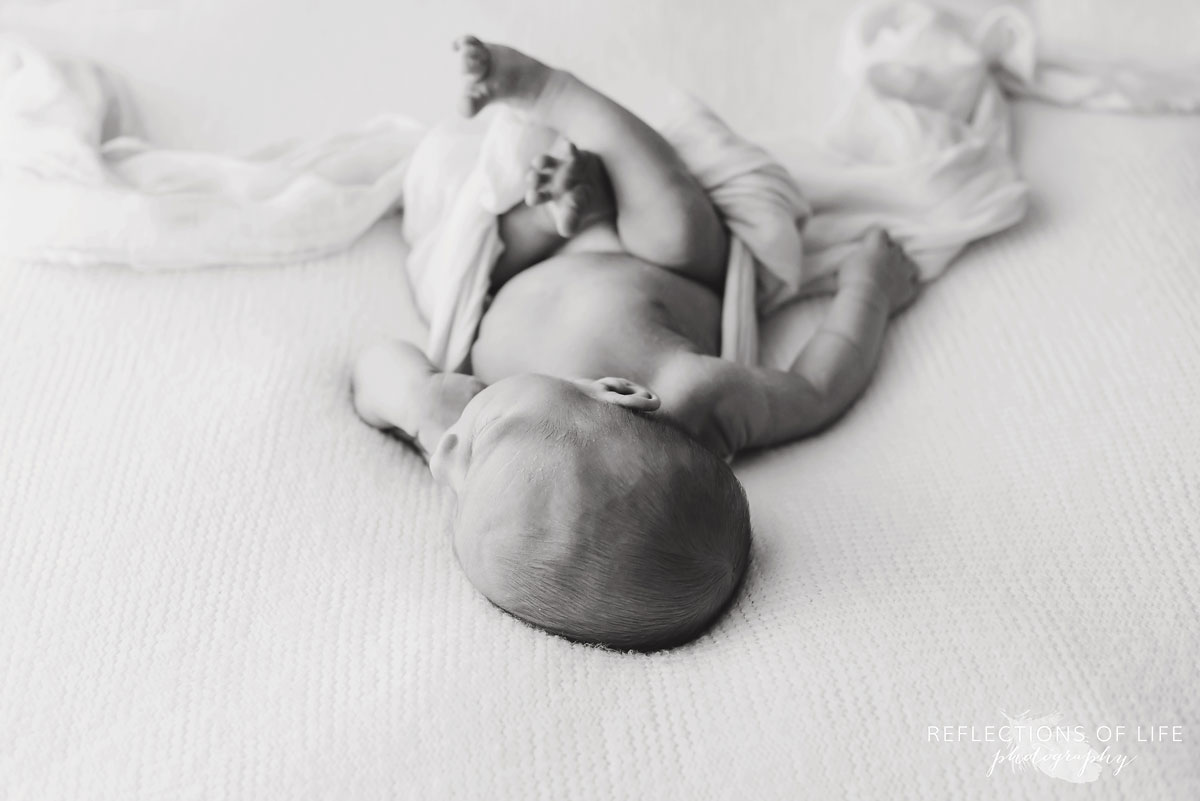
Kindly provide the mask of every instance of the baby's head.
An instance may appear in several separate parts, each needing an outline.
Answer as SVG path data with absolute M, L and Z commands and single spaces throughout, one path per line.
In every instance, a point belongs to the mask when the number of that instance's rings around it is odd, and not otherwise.
M 750 539 L 749 511 L 744 492 L 727 464 L 688 436 L 652 415 L 660 402 L 647 390 L 624 380 L 570 381 L 525 374 L 497 382 L 476 396 L 439 442 L 430 461 L 434 476 L 454 489 L 459 499 L 453 546 L 467 577 L 490 601 L 522 620 L 568 638 L 623 649 L 653 650 L 681 644 L 699 635 L 730 601 L 746 569 Z

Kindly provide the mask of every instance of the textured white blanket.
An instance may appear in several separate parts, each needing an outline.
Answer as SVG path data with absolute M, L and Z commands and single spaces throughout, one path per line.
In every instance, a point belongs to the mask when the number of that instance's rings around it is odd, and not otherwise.
M 1199 790 L 1196 609 L 1200 608 L 1200 429 L 1195 411 L 1199 357 L 1200 123 L 1191 119 L 1109 118 L 1019 104 L 1016 117 L 1022 170 L 1033 178 L 1033 208 L 1026 223 L 976 246 L 895 325 L 873 387 L 849 416 L 823 436 L 739 464 L 754 512 L 756 545 L 745 593 L 713 633 L 682 651 L 649 657 L 608 653 L 560 641 L 520 625 L 484 603 L 458 571 L 448 537 L 452 499 L 435 489 L 418 457 L 356 420 L 347 399 L 347 361 L 363 342 L 378 335 L 421 337 L 400 267 L 406 252 L 396 220 L 378 226 L 346 253 L 281 269 L 237 268 L 154 275 L 0 262 L 0 796 L 9 801 L 272 799 L 882 799 L 1195 799 Z M 996 747 L 983 732 L 1028 709 L 1083 727 L 1098 750 L 1097 726 L 1129 726 L 1112 750 L 1137 760 L 1082 787 L 1003 765 L 987 776 Z M 764 337 L 766 357 L 785 362 L 803 339 L 807 314 L 774 317 Z M 1137 742 L 1137 724 L 1183 724 L 1184 743 Z M 928 726 L 976 726 L 954 742 L 928 741 Z

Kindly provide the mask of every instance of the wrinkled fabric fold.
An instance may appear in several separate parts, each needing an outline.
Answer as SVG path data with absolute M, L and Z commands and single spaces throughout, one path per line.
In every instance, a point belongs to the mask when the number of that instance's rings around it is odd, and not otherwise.
M 97 67 L 81 60 L 57 59 L 16 38 L 0 37 L 0 253 L 27 261 L 78 264 L 116 263 L 149 270 L 181 269 L 218 264 L 274 263 L 312 258 L 344 249 L 380 218 L 397 207 L 409 157 L 426 129 L 400 116 L 381 117 L 355 130 L 322 141 L 280 144 L 246 157 L 159 148 L 133 136 L 125 122 L 130 117 L 113 85 Z

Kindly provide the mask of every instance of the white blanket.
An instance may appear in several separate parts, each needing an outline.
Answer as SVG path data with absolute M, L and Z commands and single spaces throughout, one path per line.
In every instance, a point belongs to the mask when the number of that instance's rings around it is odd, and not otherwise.
M 441 130 L 416 153 L 419 169 L 407 170 L 423 128 L 405 118 L 391 117 L 317 144 L 282 144 L 245 159 L 159 149 L 122 133 L 120 107 L 98 68 L 84 62 L 53 59 L 24 42 L 0 38 L 0 255 L 41 262 L 124 263 L 148 269 L 299 260 L 344 248 L 382 216 L 405 203 L 414 251 L 410 273 L 418 303 L 431 328 L 430 355 L 445 367 L 457 366 L 467 349 L 482 308 L 487 272 L 500 251 L 494 216 L 516 200 L 517 167 L 527 165 L 531 139 L 517 144 L 509 134 L 493 137 L 490 145 Z M 703 106 L 688 104 L 662 128 L 711 195 L 734 235 L 725 301 L 723 354 L 746 362 L 757 359 L 757 317 L 803 292 L 830 288 L 830 278 L 869 225 L 883 224 L 916 259 L 926 280 L 937 276 L 966 243 L 1015 223 L 1025 210 L 1025 194 L 1011 157 L 1008 108 L 1000 84 L 1041 97 L 1102 108 L 1189 110 L 1200 103 L 1196 77 L 1115 70 L 1073 71 L 1069 65 L 1036 66 L 1033 27 L 1021 10 L 1000 6 L 973 24 L 916 3 L 884 3 L 858 13 L 848 27 L 841 61 L 854 86 L 821 143 L 811 146 L 798 136 L 785 143 L 783 160 L 805 193 L 762 151 L 731 132 Z M 796 230 L 807 221 L 802 256 Z

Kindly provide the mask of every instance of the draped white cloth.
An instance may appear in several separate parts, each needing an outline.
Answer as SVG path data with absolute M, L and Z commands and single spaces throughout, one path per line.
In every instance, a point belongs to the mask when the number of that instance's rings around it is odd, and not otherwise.
M 131 116 L 114 83 L 95 65 L 81 60 L 56 59 L 30 44 L 12 37 L 0 37 L 0 255 L 41 262 L 82 264 L 117 263 L 142 269 L 165 270 L 220 264 L 274 263 L 311 258 L 345 248 L 380 218 L 397 207 L 410 153 L 425 131 L 419 124 L 401 117 L 385 117 L 325 141 L 280 143 L 245 158 L 160 148 L 127 134 L 125 122 Z

